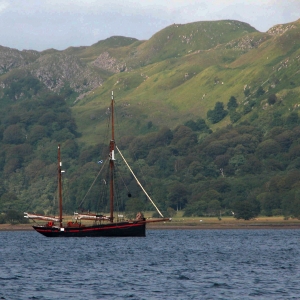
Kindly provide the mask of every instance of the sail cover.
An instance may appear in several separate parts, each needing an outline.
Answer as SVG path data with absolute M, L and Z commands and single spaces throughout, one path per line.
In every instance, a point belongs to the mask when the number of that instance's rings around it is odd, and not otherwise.
M 50 221 L 58 222 L 59 220 L 59 218 L 57 217 L 44 216 L 42 215 L 32 214 L 25 212 L 24 213 L 24 217 L 30 219 L 37 219 L 41 220 Z

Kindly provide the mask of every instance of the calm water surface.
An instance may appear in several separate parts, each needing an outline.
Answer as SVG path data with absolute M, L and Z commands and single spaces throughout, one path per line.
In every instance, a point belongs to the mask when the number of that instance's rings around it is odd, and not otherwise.
M 49 239 L 33 231 L 13 232 L 0 232 L 0 299 L 146 299 L 300 299 L 300 255 L 299 250 L 300 230 L 148 230 L 146 238 L 89 238 Z

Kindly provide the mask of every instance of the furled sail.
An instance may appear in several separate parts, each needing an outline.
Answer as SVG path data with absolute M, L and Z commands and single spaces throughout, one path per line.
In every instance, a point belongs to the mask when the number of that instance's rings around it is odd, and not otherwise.
M 106 216 L 93 214 L 84 214 L 74 213 L 74 218 L 77 220 L 107 220 L 105 221 L 110 220 L 110 218 Z
M 58 222 L 59 220 L 59 218 L 57 217 L 44 216 L 42 215 L 33 214 L 25 212 L 24 213 L 24 217 L 30 219 L 36 219 L 48 221 Z

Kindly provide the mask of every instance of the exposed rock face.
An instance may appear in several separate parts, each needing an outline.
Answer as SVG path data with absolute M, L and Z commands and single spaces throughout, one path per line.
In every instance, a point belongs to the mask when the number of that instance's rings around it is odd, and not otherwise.
M 92 62 L 93 65 L 102 69 L 109 71 L 113 73 L 117 73 L 127 71 L 126 63 L 123 63 L 119 62 L 114 58 L 110 56 L 108 52 L 103 52 L 98 56 L 96 60 Z
M 249 35 L 247 36 L 246 36 L 237 40 L 232 41 L 226 44 L 226 47 L 229 48 L 233 48 L 239 50 L 248 51 L 254 48 L 256 48 L 268 38 L 265 36 L 258 39 L 253 36 Z
M 287 31 L 291 29 L 296 28 L 296 26 L 292 24 L 283 24 L 281 25 L 277 25 L 268 30 L 267 33 L 274 36 L 277 35 L 281 35 L 285 33 Z
M 0 46 L 0 75 L 4 74 L 11 70 L 12 69 L 21 67 L 25 66 L 36 59 L 40 56 L 40 53 L 36 51 L 30 50 L 19 51 L 19 50 L 6 47 Z
M 27 50 L 20 51 L 18 50 L 0 46 L 0 75 L 7 73 L 13 69 L 19 69 L 20 72 L 25 71 L 29 72 L 35 77 L 42 82 L 51 90 L 57 92 L 66 85 L 69 85 L 75 92 L 82 93 L 89 91 L 102 84 L 103 81 L 99 74 L 93 70 L 93 67 L 87 64 L 82 63 L 80 59 L 74 56 L 66 54 L 62 52 L 56 51 L 52 53 L 45 54 L 37 51 Z M 0 86 L 3 88 L 8 84 L 0 81 Z
M 32 75 L 39 79 L 42 82 L 51 90 L 55 91 L 59 91 L 65 84 L 69 84 L 71 88 L 77 92 L 81 92 L 92 89 L 100 85 L 103 81 L 100 76 L 93 71 L 89 66 L 84 64 L 77 58 L 73 56 L 62 53 L 56 53 L 58 54 L 46 55 L 42 56 L 38 59 L 32 64 L 26 68 L 30 71 Z

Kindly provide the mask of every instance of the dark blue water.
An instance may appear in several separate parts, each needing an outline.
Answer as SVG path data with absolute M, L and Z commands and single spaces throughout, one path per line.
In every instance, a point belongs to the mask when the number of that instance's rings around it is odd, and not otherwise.
M 148 230 L 146 238 L 74 238 L 64 239 L 46 238 L 35 232 L 0 232 L 0 299 L 146 299 L 300 299 L 300 230 Z

